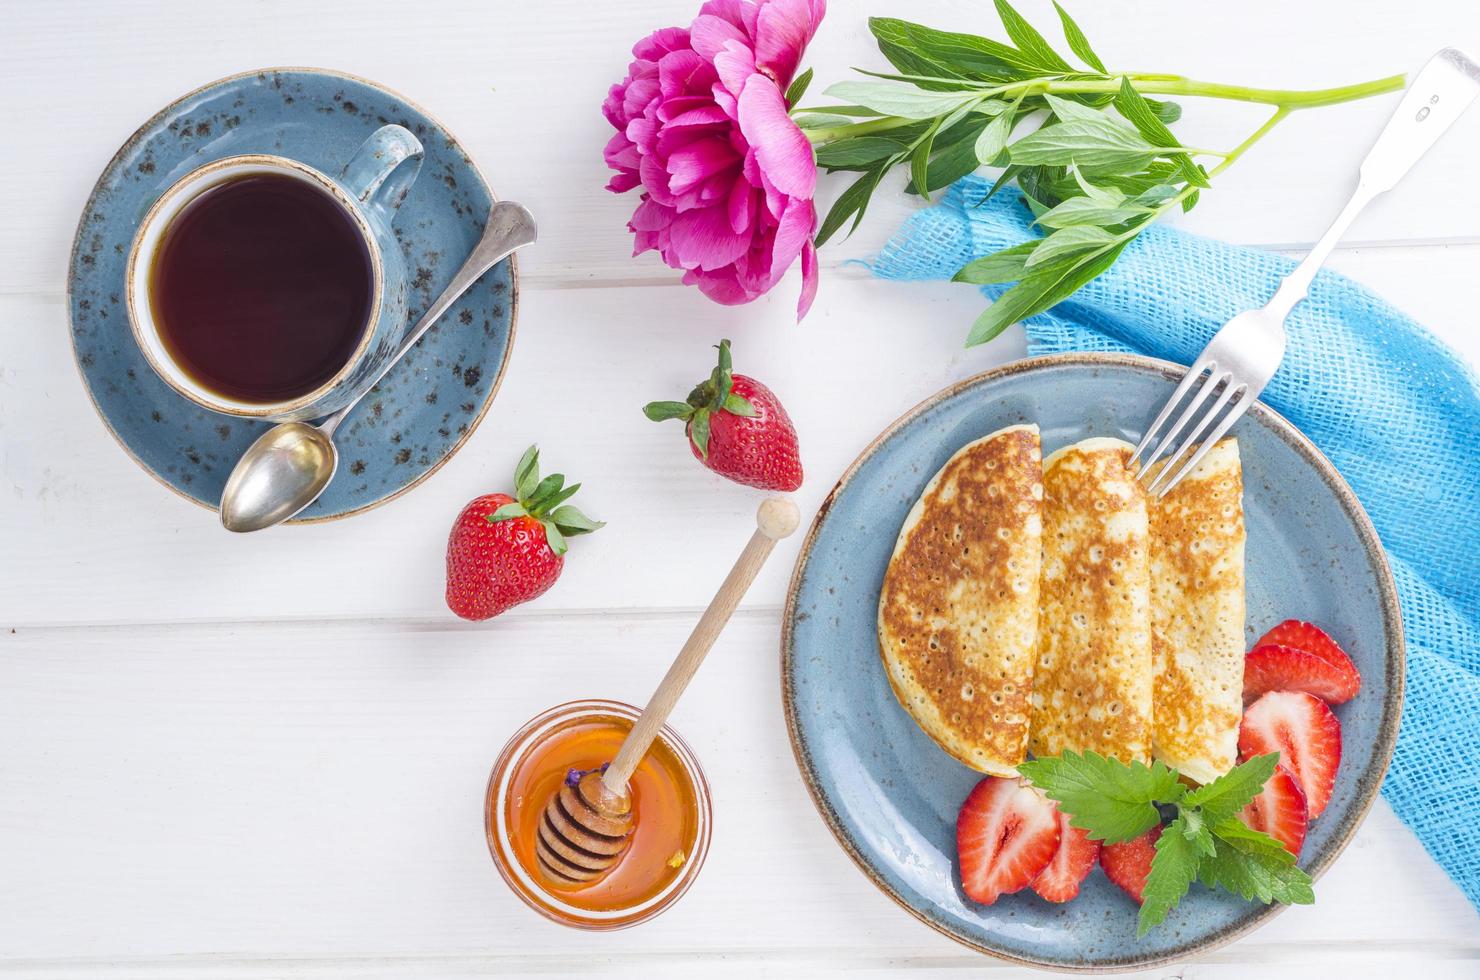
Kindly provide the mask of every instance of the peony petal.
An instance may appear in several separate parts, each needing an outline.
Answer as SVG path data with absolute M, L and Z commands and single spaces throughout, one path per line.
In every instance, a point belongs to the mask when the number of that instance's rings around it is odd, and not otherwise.
M 771 252 L 766 258 L 765 274 L 769 285 L 774 285 L 804 251 L 804 247 L 810 240 L 815 220 L 815 209 L 810 201 L 796 198 L 790 200 L 776 229 L 775 235 L 771 242 Z
M 817 172 L 810 142 L 789 116 L 781 93 L 774 80 L 756 73 L 747 80 L 738 98 L 739 122 L 744 137 L 755 151 L 760 170 L 775 188 L 788 196 L 810 199 L 815 191 Z
M 740 42 L 748 45 L 748 39 L 740 26 L 738 18 L 734 20 L 708 12 L 713 5 L 706 3 L 692 24 L 690 42 L 694 51 L 711 63 L 729 41 Z
M 747 45 L 738 41 L 726 42 L 724 49 L 715 56 L 714 64 L 720 83 L 728 92 L 738 96 L 749 78 L 756 73 L 753 53 Z
M 815 32 L 817 26 L 809 0 L 770 0 L 758 9 L 754 49 L 757 68 L 766 71 L 783 87 L 790 83 L 807 45 Z
M 747 250 L 750 243 L 747 236 L 736 235 L 730 227 L 725 209 L 721 207 L 711 207 L 691 210 L 680 214 L 675 218 L 669 230 L 673 252 L 680 266 L 686 269 L 714 270 L 730 264 Z
M 668 227 L 676 216 L 673 210 L 652 200 L 648 195 L 644 195 L 634 212 L 629 224 L 630 230 L 655 232 Z
M 724 110 L 708 98 L 688 97 L 682 100 L 674 100 L 664 105 L 664 110 L 681 103 L 684 107 L 682 111 L 672 115 L 668 118 L 666 125 L 670 127 L 681 127 L 716 124 L 728 124 L 731 120 Z
M 689 79 L 697 73 L 709 72 L 709 65 L 700 55 L 691 50 L 685 49 L 667 54 L 658 63 L 658 77 L 660 90 L 665 98 L 672 98 L 686 94 L 691 90 Z
M 636 171 L 624 171 L 613 176 L 606 185 L 606 189 L 614 193 L 622 193 L 641 185 L 641 181 Z
M 757 206 L 755 190 L 746 181 L 738 180 L 731 185 L 727 203 L 727 214 L 732 230 L 738 235 L 743 235 L 749 231 L 755 218 Z
M 754 300 L 759 294 L 749 291 L 737 280 L 733 269 L 728 268 L 714 272 L 702 272 L 698 270 L 688 270 L 683 277 L 684 284 L 697 286 L 707 298 L 724 305 L 740 305 Z
M 657 61 L 666 53 L 691 47 L 690 33 L 683 28 L 671 27 L 657 30 L 652 34 L 636 43 L 632 50 L 633 56 L 641 60 Z
M 801 257 L 801 267 L 803 283 L 797 306 L 797 321 L 801 321 L 811 308 L 817 292 L 819 282 L 818 267 L 815 247 L 810 239 L 804 245 Z
M 727 140 L 712 138 L 696 140 L 674 152 L 667 158 L 666 169 L 670 175 L 669 188 L 672 193 L 681 194 L 723 170 L 733 168 L 739 162 Z

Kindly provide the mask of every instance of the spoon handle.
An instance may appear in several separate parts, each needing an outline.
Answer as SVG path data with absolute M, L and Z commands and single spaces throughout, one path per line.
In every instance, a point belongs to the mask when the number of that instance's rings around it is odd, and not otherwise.
M 757 528 L 643 711 L 622 743 L 615 758 L 601 779 L 610 792 L 622 795 L 632 774 L 772 550 L 777 541 L 791 534 L 798 525 L 800 516 L 794 503 L 785 497 L 771 497 L 762 502 L 757 513 Z
M 372 381 L 348 404 L 321 422 L 318 427 L 329 436 L 357 404 L 421 338 L 449 307 L 489 269 L 519 248 L 534 242 L 538 236 L 534 218 L 525 207 L 515 202 L 501 200 L 491 207 L 482 237 L 449 284 L 406 335 L 394 356 L 386 362 Z

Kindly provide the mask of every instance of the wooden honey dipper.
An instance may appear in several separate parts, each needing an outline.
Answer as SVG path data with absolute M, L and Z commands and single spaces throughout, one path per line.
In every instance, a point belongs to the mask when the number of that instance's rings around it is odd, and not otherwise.
M 567 885 L 592 881 L 614 867 L 630 843 L 634 817 L 627 783 L 778 540 L 793 534 L 801 519 L 796 505 L 785 497 L 771 497 L 762 502 L 756 514 L 757 528 L 634 725 L 621 744 L 614 760 L 603 770 L 593 770 L 582 775 L 575 785 L 563 784 L 547 803 L 536 840 L 536 855 L 542 872 L 556 884 Z

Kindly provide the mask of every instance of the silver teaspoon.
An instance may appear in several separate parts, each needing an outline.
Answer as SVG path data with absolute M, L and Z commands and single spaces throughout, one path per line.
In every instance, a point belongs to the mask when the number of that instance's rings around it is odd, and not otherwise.
M 532 215 L 521 204 L 500 201 L 491 207 L 482 238 L 444 291 L 408 333 L 395 355 L 350 403 L 315 425 L 299 422 L 282 423 L 266 431 L 243 454 L 226 483 L 219 508 L 223 527 L 234 532 L 251 532 L 271 527 L 291 518 L 318 498 L 334 477 L 339 459 L 333 437 L 336 429 L 370 389 L 415 345 L 432 325 L 481 275 L 519 248 L 535 242 L 538 233 Z

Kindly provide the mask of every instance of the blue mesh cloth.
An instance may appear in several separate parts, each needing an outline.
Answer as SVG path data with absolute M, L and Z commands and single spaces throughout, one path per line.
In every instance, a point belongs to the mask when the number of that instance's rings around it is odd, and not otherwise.
M 1397 752 L 1383 787 L 1383 795 L 1472 902 L 1480 909 L 1480 674 L 1480 383 L 1461 358 L 1418 324 L 1362 287 L 1339 275 L 1324 271 L 1287 322 L 1290 349 L 1263 399 L 1302 430 L 1334 462 L 1364 504 L 1387 550 L 1400 595 L 1408 650 L 1406 697 Z M 1105 351 L 1135 352 L 1189 364 L 1219 326 L 1236 313 L 1263 304 L 1294 263 L 1274 254 L 1204 239 L 1156 225 L 1129 246 L 1111 269 L 1067 300 L 1026 323 L 1030 353 Z M 940 204 L 915 214 L 868 266 L 881 278 L 911 280 L 947 279 L 970 260 L 1034 236 L 1027 208 L 1013 191 L 978 207 L 990 183 L 970 176 L 951 187 Z M 1007 287 L 984 287 L 990 299 Z

